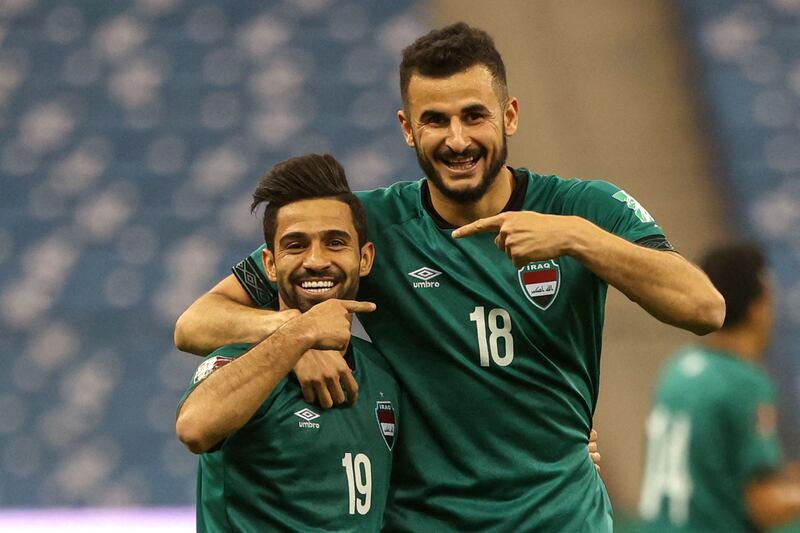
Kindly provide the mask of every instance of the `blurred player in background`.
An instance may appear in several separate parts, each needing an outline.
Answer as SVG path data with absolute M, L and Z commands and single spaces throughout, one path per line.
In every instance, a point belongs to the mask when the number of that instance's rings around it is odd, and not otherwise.
M 398 386 L 369 342 L 350 337 L 352 313 L 374 311 L 374 303 L 354 301 L 361 277 L 370 272 L 374 256 L 373 244 L 367 242 L 366 223 L 361 203 L 350 191 L 342 167 L 330 156 L 307 155 L 280 163 L 262 178 L 253 208 L 261 201 L 269 201 L 264 213 L 265 250 L 262 258 L 269 279 L 278 284 L 280 308 L 294 315 L 268 338 L 252 347 L 237 344 L 216 350 L 199 366 L 179 407 L 175 431 L 190 450 L 200 454 L 197 500 L 197 527 L 199 531 L 296 531 L 323 530 L 376 532 L 380 528 L 387 497 L 399 402 Z M 348 363 L 360 385 L 361 402 L 346 409 L 310 410 L 295 379 L 286 375 L 309 348 L 334 350 Z
M 677 353 L 662 371 L 655 394 L 654 407 L 647 424 L 648 447 L 646 466 L 639 511 L 649 531 L 750 532 L 782 524 L 800 516 L 800 478 L 796 469 L 781 468 L 782 455 L 776 433 L 775 393 L 771 381 L 758 365 L 767 347 L 773 327 L 775 310 L 775 288 L 763 254 L 755 245 L 737 244 L 712 249 L 701 265 L 727 302 L 727 314 L 723 327 L 703 340 L 703 344 L 688 347 Z
M 488 34 L 460 23 L 424 35 L 404 50 L 400 71 L 403 108 L 398 113 L 406 143 L 415 149 L 426 178 L 361 194 L 378 252 L 375 270 L 361 285 L 360 297 L 378 303 L 378 311 L 362 317 L 362 323 L 403 387 L 404 441 L 396 456 L 385 526 L 389 531 L 611 531 L 611 507 L 604 487 L 585 450 L 597 399 L 605 296 L 610 283 L 658 319 L 703 335 L 722 325 L 725 303 L 705 275 L 674 251 L 654 219 L 628 194 L 607 182 L 566 180 L 506 166 L 506 139 L 517 130 L 519 102 L 508 94 L 503 61 Z M 260 249 L 234 269 L 234 273 L 193 304 L 176 325 L 176 342 L 181 349 L 203 353 L 223 343 L 262 339 L 281 319 L 256 306 L 269 306 L 271 290 L 259 268 Z M 302 358 L 294 370 L 308 398 L 326 406 L 344 401 L 340 375 L 352 399 L 356 391 L 341 360 L 316 352 Z

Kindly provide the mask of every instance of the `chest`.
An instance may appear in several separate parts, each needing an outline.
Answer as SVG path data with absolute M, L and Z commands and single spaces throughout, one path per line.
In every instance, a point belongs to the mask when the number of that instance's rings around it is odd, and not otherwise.
M 482 314 L 484 321 L 500 321 L 506 316 L 529 329 L 565 328 L 564 316 L 590 319 L 603 309 L 606 285 L 579 262 L 571 257 L 550 258 L 532 263 L 518 269 L 494 243 L 495 234 L 482 234 L 458 240 L 431 224 L 418 224 L 392 228 L 376 238 L 377 260 L 373 272 L 364 282 L 365 294 L 379 305 L 379 316 L 391 315 L 393 320 L 419 327 L 441 331 L 450 324 L 457 328 L 479 320 Z

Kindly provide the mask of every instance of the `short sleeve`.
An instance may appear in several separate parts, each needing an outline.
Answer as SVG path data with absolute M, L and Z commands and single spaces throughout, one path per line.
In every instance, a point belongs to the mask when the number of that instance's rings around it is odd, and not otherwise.
M 768 382 L 767 378 L 759 376 L 759 380 L 740 387 L 737 395 L 739 399 L 734 415 L 736 427 L 740 436 L 739 460 L 742 479 L 751 480 L 776 471 L 782 462 L 782 453 L 776 430 L 776 420 L 775 393 L 772 384 Z
M 217 370 L 221 368 L 243 354 L 250 348 L 250 344 L 233 344 L 218 349 L 208 355 L 198 367 L 190 380 L 184 393 L 180 399 L 178 405 L 179 412 L 183 404 L 190 394 L 194 391 L 196 387 Z
M 629 241 L 660 249 L 672 250 L 672 246 L 666 239 L 662 229 L 650 214 L 634 197 L 609 182 L 593 180 L 588 181 L 575 180 L 565 198 L 565 212 L 577 215 L 587 219 L 605 230 Z
M 248 256 L 235 265 L 232 269 L 232 272 L 244 289 L 255 303 L 260 307 L 265 308 L 278 309 L 277 289 L 268 279 L 264 270 L 262 260 L 262 251 L 267 245 L 262 244 Z

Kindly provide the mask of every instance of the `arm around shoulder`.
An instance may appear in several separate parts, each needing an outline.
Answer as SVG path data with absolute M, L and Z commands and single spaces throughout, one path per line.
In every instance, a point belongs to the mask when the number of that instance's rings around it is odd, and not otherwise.
M 284 323 L 299 314 L 297 310 L 276 311 L 258 308 L 234 276 L 230 274 L 209 291 L 196 300 L 177 320 L 174 335 L 174 343 L 179 350 L 199 355 L 206 355 L 218 347 L 235 343 L 254 343 L 259 342 L 271 334 Z

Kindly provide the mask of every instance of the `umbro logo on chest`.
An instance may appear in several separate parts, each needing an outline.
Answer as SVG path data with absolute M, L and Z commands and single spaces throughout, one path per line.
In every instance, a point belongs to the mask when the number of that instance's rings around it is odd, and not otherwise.
M 321 416 L 319 414 L 306 407 L 293 414 L 302 420 L 298 422 L 298 427 L 303 428 L 315 429 L 319 429 L 321 425 L 317 422 L 313 421 Z
M 440 286 L 439 281 L 430 281 L 442 274 L 442 272 L 426 266 L 425 266 L 408 273 L 408 275 L 417 281 L 412 281 L 412 286 L 415 288 L 435 288 Z

